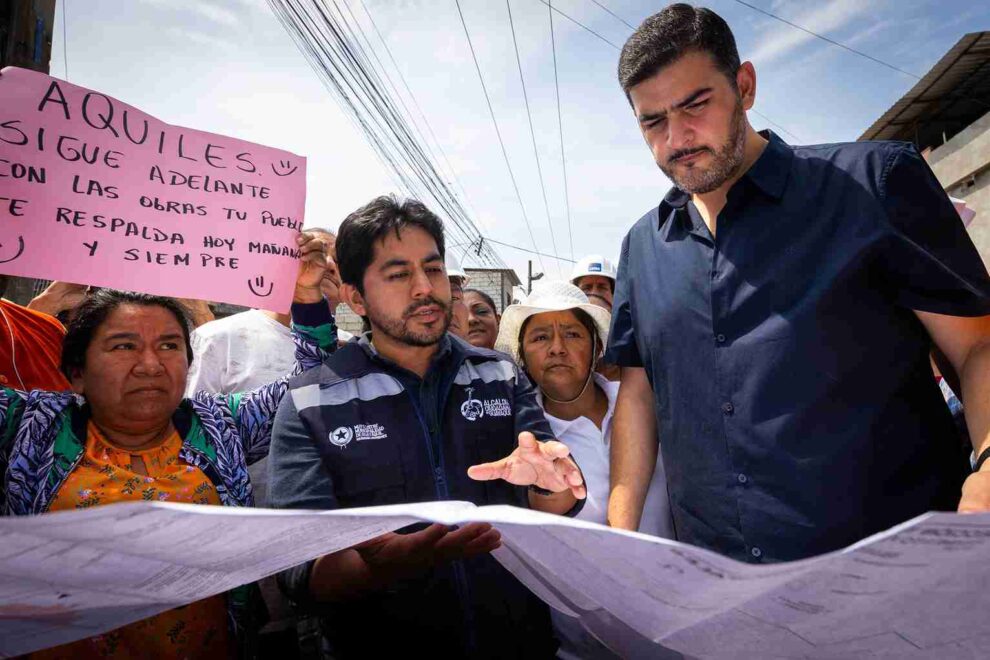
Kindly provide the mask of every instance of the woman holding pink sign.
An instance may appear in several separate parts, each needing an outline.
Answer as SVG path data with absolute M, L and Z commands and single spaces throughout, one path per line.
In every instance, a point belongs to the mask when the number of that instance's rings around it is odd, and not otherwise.
M 200 394 L 183 398 L 191 355 L 186 310 L 172 298 L 103 289 L 88 297 L 72 316 L 63 345 L 61 367 L 73 390 L 67 393 L 0 389 L 0 466 L 4 487 L 0 489 L 0 512 L 6 515 L 31 515 L 121 502 L 146 500 L 249 507 L 254 502 L 246 465 L 267 456 L 275 412 L 286 390 L 289 375 L 249 393 L 229 395 Z M 192 603 L 95 637 L 36 653 L 31 657 L 224 657 L 248 641 L 255 625 L 250 586 Z M 297 373 L 319 364 L 336 346 L 336 327 L 319 286 L 327 264 L 323 243 L 308 233 L 298 239 L 301 261 L 292 307 Z

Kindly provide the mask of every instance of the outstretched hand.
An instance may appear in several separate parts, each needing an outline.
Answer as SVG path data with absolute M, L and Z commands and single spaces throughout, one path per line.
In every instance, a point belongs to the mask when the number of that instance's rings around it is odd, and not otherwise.
M 368 566 L 377 573 L 379 578 L 388 581 L 417 575 L 446 562 L 473 557 L 491 552 L 501 546 L 501 534 L 488 523 L 470 523 L 456 528 L 438 524 L 433 524 L 417 532 L 406 534 L 391 532 L 362 543 L 354 547 Z
M 569 489 L 576 499 L 586 498 L 586 489 L 581 471 L 570 457 L 570 451 L 566 445 L 557 441 L 538 442 L 531 432 L 523 432 L 519 435 L 517 448 L 508 456 L 500 460 L 473 466 L 468 469 L 468 476 L 473 479 L 482 481 L 500 479 L 516 485 L 528 486 L 533 485 L 543 489 L 558 493 Z

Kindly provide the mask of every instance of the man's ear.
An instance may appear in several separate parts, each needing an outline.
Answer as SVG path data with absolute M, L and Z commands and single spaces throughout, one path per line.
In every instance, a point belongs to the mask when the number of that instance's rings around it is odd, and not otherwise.
M 736 74 L 736 84 L 744 110 L 750 110 L 755 105 L 756 87 L 756 74 L 754 65 L 748 61 L 742 63 Z
M 346 304 L 358 315 L 363 317 L 367 315 L 367 309 L 365 304 L 363 295 L 358 291 L 357 287 L 346 283 L 342 283 L 339 290 L 341 299 Z

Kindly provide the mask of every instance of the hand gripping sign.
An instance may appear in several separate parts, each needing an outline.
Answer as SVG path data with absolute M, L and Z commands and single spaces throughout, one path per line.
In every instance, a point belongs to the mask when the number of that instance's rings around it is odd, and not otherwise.
M 305 192 L 305 159 L 290 153 L 231 138 L 166 124 L 124 103 L 96 92 L 32 71 L 6 67 L 0 78 L 0 273 L 73 282 L 172 296 L 233 303 L 283 312 L 289 308 L 298 266 L 295 238 L 303 223 Z

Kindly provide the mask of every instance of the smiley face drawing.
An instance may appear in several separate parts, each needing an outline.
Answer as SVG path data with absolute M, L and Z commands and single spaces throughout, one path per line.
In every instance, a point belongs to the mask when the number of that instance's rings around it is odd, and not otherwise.
M 271 164 L 271 168 L 274 174 L 277 176 L 283 177 L 288 176 L 294 173 L 298 170 L 298 166 L 294 165 L 288 160 L 279 160 L 278 167 L 273 163 Z
M 267 297 L 271 295 L 274 287 L 273 283 L 269 282 L 267 292 L 265 292 L 265 280 L 263 276 L 258 276 L 248 280 L 248 284 L 249 288 L 253 294 L 259 297 Z
M 4 263 L 8 263 L 15 260 L 21 256 L 25 249 L 25 244 L 22 236 L 18 236 L 17 240 L 18 244 L 18 248 L 15 254 L 7 258 L 3 257 L 7 250 L 3 249 L 10 243 L 0 243 L 0 264 Z

